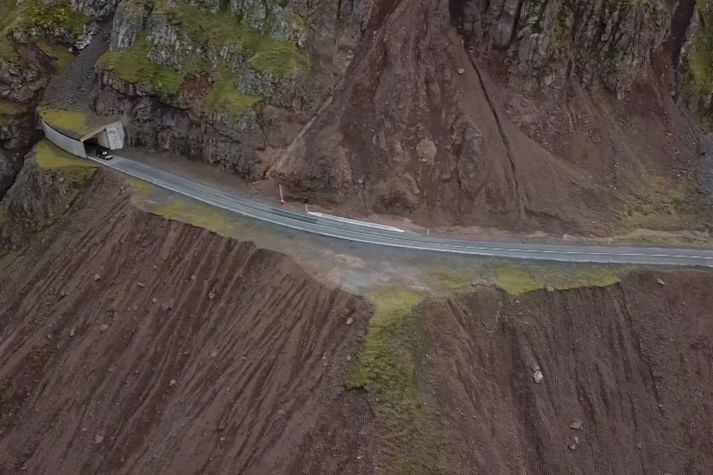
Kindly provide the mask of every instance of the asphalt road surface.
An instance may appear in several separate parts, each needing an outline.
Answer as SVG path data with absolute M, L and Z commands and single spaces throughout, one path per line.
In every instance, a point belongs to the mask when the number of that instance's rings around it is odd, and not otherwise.
M 105 161 L 88 156 L 92 160 L 104 166 L 205 203 L 248 217 L 280 226 L 328 237 L 361 243 L 422 251 L 518 259 L 580 263 L 657 265 L 713 267 L 713 250 L 664 247 L 636 247 L 530 243 L 476 241 L 424 235 L 411 232 L 399 232 L 346 222 L 324 216 L 315 216 L 291 211 L 236 194 L 223 191 L 197 181 L 162 170 L 146 164 L 115 156 L 113 160 Z

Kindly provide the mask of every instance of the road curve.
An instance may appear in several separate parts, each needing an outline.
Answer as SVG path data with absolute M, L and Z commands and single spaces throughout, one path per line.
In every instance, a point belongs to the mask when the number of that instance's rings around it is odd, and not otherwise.
M 559 262 L 634 265 L 656 265 L 713 267 L 713 250 L 664 247 L 637 247 L 526 243 L 474 241 L 422 235 L 410 232 L 397 232 L 362 226 L 333 219 L 290 211 L 245 197 L 214 188 L 206 184 L 119 156 L 110 161 L 105 161 L 89 156 L 85 157 L 109 168 L 216 207 L 258 220 L 313 234 L 355 242 L 421 251 L 440 252 L 468 255 Z

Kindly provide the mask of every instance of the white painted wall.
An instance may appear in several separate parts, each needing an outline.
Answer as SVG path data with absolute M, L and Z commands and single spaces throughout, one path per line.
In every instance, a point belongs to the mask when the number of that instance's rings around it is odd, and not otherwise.
M 125 133 L 123 127 L 123 125 L 119 122 L 108 125 L 97 134 L 93 136 L 100 145 L 112 150 L 120 149 L 124 147 Z
M 46 137 L 55 145 L 73 155 L 81 157 L 85 157 L 85 150 L 83 142 L 79 140 L 73 139 L 57 131 L 43 121 L 41 121 L 41 124 Z

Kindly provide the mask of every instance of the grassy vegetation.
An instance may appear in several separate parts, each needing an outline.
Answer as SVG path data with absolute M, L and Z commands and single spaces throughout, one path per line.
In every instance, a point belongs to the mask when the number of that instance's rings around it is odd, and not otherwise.
M 61 201 L 55 205 L 58 213 L 62 213 L 68 209 L 82 190 L 87 186 L 94 176 L 98 167 L 90 161 L 77 158 L 62 150 L 45 140 L 39 143 L 35 148 L 35 158 L 38 168 L 53 173 L 60 173 L 64 179 L 64 184 L 67 188 L 66 193 Z
M 186 73 L 177 70 L 169 66 L 155 64 L 148 59 L 148 45 L 145 40 L 141 39 L 136 41 L 129 50 L 122 52 L 107 52 L 100 58 L 99 63 L 103 68 L 112 71 L 122 80 L 142 86 L 153 92 L 173 95 L 179 91 L 186 77 Z
M 69 168 L 82 168 L 88 170 L 97 170 L 97 165 L 90 161 L 78 158 L 62 150 L 48 141 L 44 140 L 35 147 L 35 153 L 37 165 L 42 169 L 49 170 L 55 170 Z
M 174 7 L 169 7 L 165 4 L 158 4 L 161 12 L 169 18 L 194 45 L 204 48 L 211 48 L 222 47 L 235 50 L 248 59 L 248 63 L 256 70 L 280 78 L 308 71 L 309 63 L 305 55 L 296 47 L 289 43 L 273 39 L 263 33 L 248 27 L 241 22 L 238 16 L 230 12 L 224 11 L 216 13 L 206 12 L 197 8 L 186 5 L 181 5 Z
M 206 100 L 206 111 L 210 113 L 217 112 L 225 112 L 235 117 L 239 117 L 261 101 L 261 97 L 245 95 L 240 92 L 235 85 L 235 82 L 229 71 L 222 71 L 215 75 L 215 82 L 211 91 Z
M 419 399 L 416 390 L 418 365 L 420 360 L 419 352 L 422 345 L 419 328 L 415 311 L 422 301 L 422 295 L 406 290 L 394 289 L 374 293 L 369 295 L 375 309 L 369 325 L 369 330 L 357 362 L 346 384 L 348 389 L 364 389 L 374 394 L 379 403 L 379 408 L 389 429 L 388 444 L 385 448 L 391 460 L 390 471 L 394 473 L 410 473 L 433 472 L 438 463 L 438 455 L 434 442 L 434 437 L 426 409 Z
M 74 59 L 74 55 L 65 48 L 57 46 L 45 40 L 41 40 L 37 42 L 38 48 L 47 56 L 53 60 L 59 70 L 66 70 Z
M 190 201 L 176 201 L 169 204 L 146 204 L 141 207 L 147 210 L 147 211 L 165 218 L 190 224 L 194 226 L 200 227 L 224 236 L 230 236 L 238 227 L 235 221 L 229 213 L 206 205 Z
M 450 293 L 460 293 L 469 291 L 472 287 L 469 279 L 462 275 L 450 269 L 437 267 L 427 269 L 428 275 L 435 288 L 440 291 Z
M 698 0 L 695 7 L 696 13 L 702 16 L 704 21 L 700 23 L 699 31 L 695 38 L 688 57 L 688 64 L 694 86 L 698 94 L 706 96 L 713 95 L 713 13 L 706 2 Z
M 261 48 L 249 59 L 248 63 L 255 70 L 268 74 L 273 77 L 280 78 L 293 76 L 301 72 L 305 72 L 309 70 L 309 63 L 306 57 L 297 50 L 293 45 L 275 40 L 270 40 L 261 44 Z
M 156 47 L 143 40 L 139 41 L 126 52 L 108 52 L 99 61 L 103 67 L 114 72 L 121 80 L 140 85 L 154 92 L 173 95 L 179 92 L 188 78 L 200 76 L 212 76 L 215 85 L 206 100 L 206 112 L 223 111 L 239 116 L 259 102 L 261 98 L 243 94 L 226 64 L 221 61 L 211 62 L 203 52 L 210 50 L 231 51 L 243 57 L 248 65 L 253 69 L 277 79 L 293 76 L 310 70 L 309 60 L 297 47 L 289 43 L 273 39 L 261 32 L 244 25 L 238 16 L 229 11 L 209 12 L 184 4 L 169 5 L 162 1 L 150 2 L 155 15 L 163 15 L 171 22 L 182 37 L 182 41 L 190 46 L 174 53 L 174 59 L 179 66 L 158 65 L 149 60 L 150 49 Z M 134 3 L 143 8 L 147 0 L 135 0 Z
M 80 12 L 76 12 L 70 8 L 68 4 L 60 3 L 51 5 L 32 0 L 16 4 L 15 0 L 0 0 L 0 59 L 13 62 L 19 59 L 12 37 L 13 33 L 19 31 L 31 31 L 36 38 L 46 38 L 55 30 L 60 29 L 77 38 L 83 34 L 85 26 L 90 22 L 90 18 Z
M 126 179 L 130 186 L 133 195 L 143 199 L 147 197 L 151 194 L 154 189 L 153 185 L 145 181 L 130 177 Z
M 40 116 L 43 120 L 54 128 L 69 136 L 76 137 L 82 137 L 94 131 L 97 127 L 91 124 L 87 115 L 81 112 L 53 107 L 41 107 L 39 111 Z
M 642 181 L 642 195 L 628 203 L 624 210 L 617 214 L 623 230 L 628 230 L 644 228 L 663 230 L 671 230 L 688 228 L 696 219 L 695 200 L 695 190 L 681 182 L 675 182 L 665 177 L 645 177 Z
M 15 117 L 23 114 L 27 111 L 25 107 L 21 104 L 16 103 L 8 101 L 0 100 L 0 124 L 4 123 L 8 118 Z
M 534 291 L 550 287 L 557 290 L 563 290 L 587 287 L 603 287 L 620 283 L 620 275 L 610 268 L 593 266 L 578 266 L 567 270 L 559 268 L 550 267 L 522 266 L 506 263 L 502 263 L 496 268 L 495 282 L 497 286 L 512 295 L 522 295 Z

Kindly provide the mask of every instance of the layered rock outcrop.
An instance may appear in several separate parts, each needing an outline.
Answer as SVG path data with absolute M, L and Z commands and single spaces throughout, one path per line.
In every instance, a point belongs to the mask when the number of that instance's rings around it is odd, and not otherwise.
M 532 86 L 550 85 L 555 81 L 564 81 L 574 73 L 588 86 L 602 85 L 621 96 L 630 89 L 650 63 L 651 55 L 659 49 L 668 36 L 674 11 L 672 3 L 658 0 L 641 2 L 618 0 L 499 0 L 488 2 L 477 0 L 451 0 L 451 11 L 469 44 L 487 54 L 493 50 L 503 53 L 510 72 L 529 81 Z

